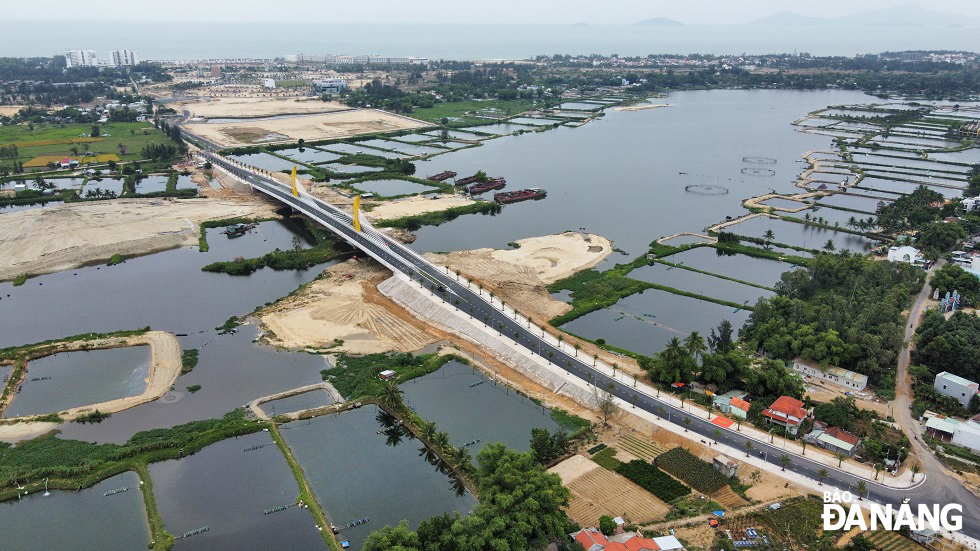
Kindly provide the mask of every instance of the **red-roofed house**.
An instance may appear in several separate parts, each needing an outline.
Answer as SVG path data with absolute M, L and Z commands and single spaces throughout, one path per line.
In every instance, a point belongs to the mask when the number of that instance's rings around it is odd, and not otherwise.
M 609 544 L 608 539 L 599 531 L 595 529 L 583 529 L 571 535 L 586 551 L 603 551 Z
M 729 412 L 744 419 L 746 418 L 750 408 L 750 403 L 738 397 L 732 397 L 729 403 Z
M 791 434 L 796 434 L 802 421 L 810 415 L 803 407 L 804 403 L 789 396 L 781 396 L 766 409 L 762 411 L 763 415 L 767 417 L 768 422 L 777 424 L 786 428 Z
M 643 538 L 636 536 L 624 542 L 624 547 L 629 551 L 660 551 L 660 547 L 654 540 L 647 538 Z M 609 550 L 608 546 L 605 550 Z

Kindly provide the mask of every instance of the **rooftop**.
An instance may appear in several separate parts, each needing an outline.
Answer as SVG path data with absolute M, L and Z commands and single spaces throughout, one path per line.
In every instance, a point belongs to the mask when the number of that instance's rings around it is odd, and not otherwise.
M 769 411 L 782 413 L 786 415 L 802 419 L 807 416 L 807 412 L 803 407 L 804 403 L 803 402 L 788 396 L 781 396 L 773 402 L 769 408 Z
M 941 379 L 958 384 L 962 386 L 976 386 L 979 384 L 977 383 L 951 373 L 943 371 L 935 376 L 937 380 Z

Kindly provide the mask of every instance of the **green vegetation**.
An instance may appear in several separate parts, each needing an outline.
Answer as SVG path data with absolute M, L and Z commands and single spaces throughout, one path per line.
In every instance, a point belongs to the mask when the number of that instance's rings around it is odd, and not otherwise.
M 0 361 L 7 360 L 14 361 L 31 357 L 38 357 L 50 354 L 58 351 L 61 345 L 74 342 L 95 340 L 114 337 L 128 337 L 141 335 L 149 331 L 149 327 L 136 330 L 127 330 L 104 333 L 88 333 L 57 339 L 53 339 L 31 344 L 9 347 L 0 349 Z
M 405 521 L 395 527 L 387 526 L 371 534 L 365 542 L 364 551 L 418 551 L 432 549 L 479 551 L 512 550 L 541 550 L 551 541 L 560 541 L 562 546 L 567 546 L 567 534 L 574 528 L 562 509 L 569 503 L 570 491 L 562 485 L 559 477 L 544 470 L 530 452 L 520 453 L 506 448 L 503 444 L 496 443 L 485 446 L 477 456 L 479 467 L 475 473 L 480 501 L 468 516 L 444 514 L 423 521 L 415 531 L 410 531 Z
M 715 510 L 723 510 L 726 508 L 716 501 L 702 499 L 700 496 L 688 495 L 677 500 L 673 503 L 673 507 L 663 519 L 667 521 L 698 516 L 703 515 Z
M 249 275 L 264 267 L 268 267 L 274 270 L 302 270 L 329 261 L 350 251 L 348 247 L 342 247 L 340 240 L 334 240 L 308 248 L 299 248 L 285 251 L 279 250 L 274 251 L 257 258 L 247 259 L 240 257 L 232 261 L 222 261 L 209 264 L 202 267 L 202 271 L 235 275 Z
M 471 204 L 428 213 L 387 220 L 381 220 L 375 223 L 375 227 L 390 227 L 413 231 L 417 230 L 423 226 L 437 226 L 467 214 L 481 214 L 493 216 L 500 212 L 502 208 L 497 202 L 480 201 Z
M 980 363 L 977 359 L 978 344 L 980 346 L 980 317 L 960 311 L 955 312 L 949 319 L 935 309 L 926 312 L 916 332 L 916 346 L 911 350 L 911 363 L 925 366 L 933 376 L 944 370 L 974 381 L 980 379 Z M 931 386 L 932 382 L 926 375 L 923 382 Z
M 336 367 L 320 371 L 324 381 L 329 380 L 346 399 L 351 400 L 363 397 L 381 397 L 385 392 L 386 382 L 380 379 L 379 372 L 390 369 L 397 373 L 396 383 L 401 383 L 437 370 L 450 361 L 468 363 L 465 359 L 451 354 L 443 355 L 434 354 L 414 355 L 410 353 L 399 353 L 397 354 L 370 354 L 361 356 L 341 355 L 337 360 Z
M 227 413 L 223 418 L 197 421 L 166 429 L 155 429 L 138 433 L 123 444 L 99 444 L 83 441 L 62 439 L 52 434 L 21 442 L 15 447 L 0 443 L 0 500 L 16 497 L 18 482 L 43 480 L 48 477 L 51 488 L 75 489 L 79 486 L 86 487 L 106 478 L 151 462 L 172 459 L 191 454 L 216 441 L 261 430 L 266 424 L 247 421 L 242 410 Z M 28 487 L 32 491 L 38 490 L 37 482 Z
M 690 489 L 659 469 L 655 466 L 642 460 L 633 460 L 622 465 L 616 469 L 617 473 L 622 475 L 647 490 L 661 500 L 669 503 L 680 497 L 690 494 Z
M 221 326 L 214 328 L 219 331 L 219 334 L 226 334 L 232 332 L 241 324 L 241 320 L 236 316 L 231 316 Z
M 193 394 L 200 390 L 202 386 L 198 384 L 197 384 L 186 387 L 187 391 Z
M 495 111 L 502 116 L 516 115 L 535 108 L 535 102 L 531 100 L 491 100 L 487 101 L 469 100 L 464 101 L 436 103 L 431 107 L 414 109 L 412 113 L 413 118 L 437 124 L 444 118 L 450 119 L 450 125 L 455 126 L 470 124 L 484 124 L 488 123 L 487 119 L 474 116 L 477 111 Z
M 17 276 L 16 276 L 13 281 L 13 286 L 20 286 L 26 283 L 27 279 L 29 278 L 28 274 L 21 274 Z
M 934 290 L 939 290 L 940 296 L 957 291 L 961 298 L 961 307 L 967 307 L 980 305 L 980 278 L 955 264 L 945 264 L 934 274 L 929 282 Z
M 574 435 L 591 427 L 591 422 L 585 419 L 557 407 L 550 410 L 551 419 L 562 428 Z
M 536 460 L 544 466 L 564 456 L 569 451 L 570 443 L 569 437 L 563 429 L 559 428 L 552 434 L 547 429 L 541 428 L 535 428 L 531 430 L 530 449 Z
M 607 447 L 591 456 L 591 460 L 608 470 L 617 471 L 624 463 L 615 457 L 616 453 L 616 448 Z
M 182 355 L 181 374 L 186 374 L 191 372 L 198 363 L 199 349 L 187 349 L 182 351 Z
M 199 252 L 206 252 L 210 249 L 207 241 L 206 230 L 212 228 L 226 227 L 240 224 L 257 223 L 270 220 L 274 220 L 276 218 L 268 218 L 256 219 L 244 217 L 235 217 L 229 218 L 202 222 L 200 225 L 199 236 Z
M 125 262 L 125 257 L 122 255 L 117 253 L 112 255 L 105 265 L 109 266 L 113 266 Z
M 560 326 L 586 314 L 612 305 L 625 297 L 652 287 L 651 284 L 628 278 L 627 274 L 634 269 L 648 262 L 641 257 L 627 264 L 619 264 L 609 270 L 602 272 L 593 269 L 580 272 L 552 284 L 548 288 L 549 292 L 554 293 L 564 290 L 571 291 L 572 308 L 569 312 L 555 317 L 549 322 L 554 326 Z
M 727 485 L 728 480 L 710 464 L 698 458 L 682 447 L 676 447 L 658 456 L 655 460 L 656 466 L 677 478 L 682 480 L 693 488 L 709 495 Z
M 114 161 L 133 161 L 142 159 L 141 151 L 150 144 L 169 144 L 170 140 L 165 134 L 148 122 L 112 122 L 100 126 L 100 136 L 92 138 L 92 125 L 85 123 L 44 123 L 29 125 L 0 125 L 0 145 L 17 145 L 17 157 L 2 160 L 5 164 L 14 162 L 28 164 L 38 156 L 51 156 L 52 163 L 58 157 L 69 157 L 82 161 L 88 156 L 94 160 L 98 158 L 101 164 L 107 162 L 109 158 L 95 156 L 111 156 Z M 47 161 L 36 168 L 48 170 Z M 12 165 L 4 167 L 13 172 Z M 32 169 L 28 165 L 25 170 Z
M 749 350 L 765 349 L 768 354 L 784 360 L 800 357 L 823 365 L 838 366 L 868 375 L 870 384 L 878 386 L 878 392 L 883 397 L 894 396 L 895 376 L 894 366 L 903 343 L 903 313 L 923 284 L 922 270 L 906 264 L 876 262 L 868 258 L 843 252 L 839 255 L 819 254 L 812 259 L 807 269 L 783 273 L 781 282 L 777 284 L 778 296 L 760 300 L 740 335 Z
M 101 423 L 105 419 L 112 415 L 109 413 L 103 413 L 97 409 L 90 413 L 76 417 L 74 421 L 78 423 Z

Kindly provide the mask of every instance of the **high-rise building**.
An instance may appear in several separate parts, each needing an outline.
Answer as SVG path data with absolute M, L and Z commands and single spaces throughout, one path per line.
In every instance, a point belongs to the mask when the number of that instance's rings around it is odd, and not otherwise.
M 133 66 L 139 63 L 138 55 L 137 51 L 123 49 L 111 52 L 112 64 L 116 66 Z
M 67 67 L 94 66 L 98 65 L 98 59 L 94 50 L 68 50 L 65 55 Z

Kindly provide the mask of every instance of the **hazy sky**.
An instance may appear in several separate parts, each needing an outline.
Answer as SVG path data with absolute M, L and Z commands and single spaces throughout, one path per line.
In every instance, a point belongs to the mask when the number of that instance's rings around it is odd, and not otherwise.
M 821 0 L 817 2 L 792 0 L 606 0 L 599 2 L 588 0 L 303 0 L 165 0 L 158 4 L 140 0 L 86 0 L 80 4 L 77 0 L 46 0 L 41 3 L 22 0 L 3 0 L 0 20 L 25 19 L 134 20 L 138 19 L 254 21 L 281 21 L 383 23 L 573 23 L 614 24 L 629 23 L 652 17 L 667 17 L 689 24 L 733 24 L 744 23 L 781 11 L 793 11 L 804 15 L 830 17 L 913 3 L 908 0 Z M 929 9 L 980 17 L 980 3 L 976 0 L 927 0 L 918 3 Z

